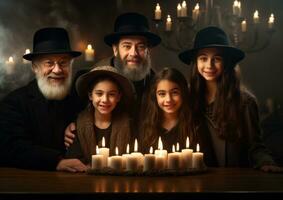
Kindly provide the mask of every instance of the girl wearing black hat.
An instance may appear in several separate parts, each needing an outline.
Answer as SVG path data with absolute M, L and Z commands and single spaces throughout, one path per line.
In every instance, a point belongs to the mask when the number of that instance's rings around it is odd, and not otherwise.
M 263 144 L 261 140 L 261 130 L 259 124 L 258 108 L 255 97 L 246 89 L 241 86 L 240 81 L 235 69 L 236 64 L 244 58 L 244 52 L 229 45 L 228 38 L 224 31 L 217 27 L 208 27 L 199 31 L 196 36 L 194 43 L 194 48 L 183 52 L 178 56 L 184 63 L 189 64 L 193 67 L 190 79 L 190 98 L 192 105 L 195 123 L 199 124 L 198 135 L 203 152 L 206 156 L 205 161 L 208 166 L 241 167 L 253 166 L 254 168 L 258 168 L 264 171 L 281 171 L 282 169 L 276 166 L 269 152 Z

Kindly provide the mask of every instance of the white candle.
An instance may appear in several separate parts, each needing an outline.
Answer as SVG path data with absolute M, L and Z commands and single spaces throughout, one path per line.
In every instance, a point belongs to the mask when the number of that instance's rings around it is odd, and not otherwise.
M 115 150 L 115 154 L 116 154 L 115 156 L 111 156 L 110 159 L 110 163 L 109 167 L 115 170 L 116 171 L 121 171 L 122 169 L 122 156 L 119 156 L 118 147 L 116 147 Z
M 6 74 L 8 74 L 9 75 L 14 73 L 15 71 L 15 64 L 14 60 L 12 56 L 10 56 L 6 62 L 5 68 L 6 72 Z
M 181 17 L 181 12 L 182 6 L 181 8 L 180 2 L 177 6 L 177 17 Z
M 155 150 L 155 168 L 158 169 L 165 169 L 167 164 L 167 150 L 163 150 L 163 144 L 161 138 L 162 137 L 159 137 L 158 144 L 158 148 L 159 149 Z
M 94 54 L 95 56 L 94 51 L 94 49 L 93 49 L 91 44 L 88 44 L 87 49 L 85 51 L 85 60 L 88 61 L 93 61 L 94 59 Z
M 275 17 L 274 19 L 274 14 L 271 14 L 268 21 L 268 28 L 272 29 L 273 28 Z
M 155 10 L 155 20 L 161 20 L 161 9 L 159 3 L 157 3 Z
M 126 167 L 126 161 L 129 155 L 130 155 L 129 150 L 129 144 L 127 144 L 126 150 L 126 154 L 122 154 L 122 168 L 125 169 Z
M 168 163 L 168 169 L 172 169 L 176 170 L 179 169 L 180 163 L 180 158 L 178 154 L 176 154 L 175 149 L 175 145 L 173 145 L 172 148 L 172 153 L 169 153 L 168 156 L 167 165 Z
M 237 16 L 241 16 L 241 2 L 236 0 L 235 0 L 233 4 L 233 14 Z
M 26 64 L 30 63 L 30 61 L 25 59 L 23 59 L 23 63 Z M 30 53 L 30 49 L 26 49 L 25 51 L 25 55 Z
M 189 169 L 192 168 L 193 156 L 192 158 L 193 152 L 192 148 L 191 150 L 190 147 L 190 142 L 189 137 L 187 137 L 186 142 L 186 149 L 182 149 L 182 157 L 183 165 L 185 169 Z
M 101 169 L 106 166 L 103 166 L 103 155 L 99 155 L 99 149 L 97 145 L 96 147 L 96 155 L 92 155 L 92 163 L 91 168 L 96 170 Z
M 153 149 L 151 146 L 150 149 L 149 154 L 145 154 L 144 160 L 144 164 L 143 171 L 147 171 L 152 170 L 155 168 L 155 155 L 153 153 Z
M 192 155 L 192 167 L 197 169 L 201 169 L 204 165 L 203 158 L 203 153 L 199 152 L 200 150 L 199 144 L 197 144 L 197 148 L 196 151 L 198 152 L 194 152 Z
M 102 155 L 103 155 L 103 166 L 108 166 L 107 163 L 109 155 L 109 148 L 106 148 L 105 145 L 105 139 L 103 136 L 102 141 L 102 146 L 103 147 L 99 148 L 99 154 Z
M 246 32 L 247 31 L 247 27 L 246 20 L 243 20 L 241 23 L 241 30 L 242 32 Z
M 170 16 L 170 15 L 167 16 L 166 25 L 166 29 L 164 30 L 168 31 L 171 31 L 172 29 L 172 20 Z
M 143 162 L 144 157 L 142 153 L 138 152 L 138 144 L 137 139 L 135 139 L 134 148 L 134 152 L 133 152 L 130 154 L 138 159 L 138 167 L 141 168 L 143 167 L 144 160 Z
M 197 21 L 199 16 L 199 3 L 197 3 L 193 10 L 193 12 L 192 17 L 194 21 Z
M 254 12 L 253 18 L 254 22 L 255 23 L 259 23 L 259 14 L 257 10 Z
M 184 1 L 182 2 L 181 15 L 183 17 L 187 17 L 187 6 L 186 1 Z

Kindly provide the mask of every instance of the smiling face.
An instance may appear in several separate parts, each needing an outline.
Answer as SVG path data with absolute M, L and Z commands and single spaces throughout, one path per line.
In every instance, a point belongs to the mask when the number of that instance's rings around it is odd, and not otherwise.
M 175 83 L 171 81 L 167 80 L 162 80 L 157 84 L 156 93 L 156 97 L 159 108 L 165 113 L 163 114 L 173 114 L 173 115 L 177 114 L 182 104 L 182 99 L 180 87 Z
M 103 115 L 111 115 L 112 112 L 120 100 L 121 96 L 120 92 L 118 88 L 117 84 L 110 80 L 105 80 L 99 81 L 99 82 L 95 84 L 90 94 L 89 95 L 89 100 L 93 102 L 92 103 L 97 113 Z
M 197 54 L 197 65 L 198 71 L 203 78 L 207 81 L 214 82 L 216 82 L 223 72 L 224 64 L 222 54 L 220 49 L 216 48 L 206 48 L 199 50 Z

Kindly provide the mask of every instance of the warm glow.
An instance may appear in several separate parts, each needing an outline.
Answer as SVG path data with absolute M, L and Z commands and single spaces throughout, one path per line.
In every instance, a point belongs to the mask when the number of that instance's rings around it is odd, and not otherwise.
M 269 18 L 268 24 L 269 23 L 274 23 L 275 17 L 274 19 L 274 14 L 271 14 Z
M 159 137 L 158 144 L 158 150 L 163 150 L 163 144 L 161 138 L 162 137 Z
M 186 1 L 183 1 L 182 3 L 182 7 L 185 8 L 186 8 Z
M 259 18 L 259 14 L 257 9 L 254 13 L 253 18 Z
M 199 10 L 199 4 L 198 2 L 194 8 L 194 10 Z
M 105 138 L 103 136 L 102 141 L 102 147 L 105 147 Z
M 179 144 L 177 141 L 176 148 L 177 153 L 180 149 Z
M 160 9 L 161 11 L 160 6 L 158 2 L 156 6 L 156 11 L 160 11 Z
M 26 49 L 25 52 L 25 54 L 29 54 L 30 53 L 30 49 Z
M 119 154 L 118 147 L 116 146 L 115 151 L 115 153 L 118 157 Z
M 168 15 L 167 18 L 167 22 L 171 22 L 172 21 L 170 15 Z
M 129 144 L 127 144 L 126 151 L 127 154 L 129 154 Z
M 151 155 L 153 152 L 153 147 L 151 145 L 149 152 Z
M 181 9 L 181 7 L 180 2 L 177 6 L 177 10 L 180 11 Z
M 187 137 L 186 140 L 186 148 L 188 149 L 190 145 L 189 137 Z
M 90 44 L 88 44 L 87 49 L 91 50 L 92 49 L 92 45 Z
M 134 152 L 137 152 L 138 150 L 138 144 L 137 139 L 135 139 L 134 146 Z
M 175 151 L 175 145 L 172 145 L 172 153 L 176 152 Z
M 97 144 L 96 147 L 96 154 L 99 154 L 99 149 Z
M 12 56 L 10 56 L 8 60 L 8 63 L 14 63 L 14 60 Z
M 198 152 L 200 151 L 200 147 L 199 144 L 197 144 L 196 149 L 197 153 Z

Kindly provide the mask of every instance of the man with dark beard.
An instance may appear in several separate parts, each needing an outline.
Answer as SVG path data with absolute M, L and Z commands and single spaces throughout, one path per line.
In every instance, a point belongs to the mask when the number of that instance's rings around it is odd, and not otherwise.
M 154 75 L 154 71 L 152 70 L 150 52 L 152 47 L 156 46 L 161 42 L 161 38 L 157 35 L 149 31 L 148 19 L 143 15 L 131 12 L 122 14 L 116 18 L 114 26 L 114 32 L 105 36 L 104 41 L 107 45 L 112 46 L 114 56 L 101 60 L 92 67 L 103 66 L 112 66 L 116 68 L 125 76 L 132 81 L 136 91 L 136 100 L 135 107 L 132 112 L 136 122 L 138 121 L 139 111 L 142 99 L 143 99 L 149 86 L 150 82 Z M 76 131 L 75 123 L 71 123 L 65 131 L 65 144 L 68 148 L 72 142 L 75 135 L 71 133 Z
M 33 53 L 25 54 L 23 58 L 32 62 L 32 69 L 35 74 L 36 79 L 25 86 L 14 91 L 9 94 L 1 101 L 0 106 L 0 165 L 14 167 L 30 169 L 49 170 L 86 171 L 86 166 L 77 159 L 63 159 L 65 149 L 63 140 L 65 127 L 75 119 L 77 114 L 81 107 L 81 103 L 75 93 L 71 88 L 72 76 L 72 63 L 74 58 L 82 54 L 76 51 L 71 50 L 68 34 L 66 30 L 62 28 L 45 28 L 37 31 L 34 36 L 33 45 Z

